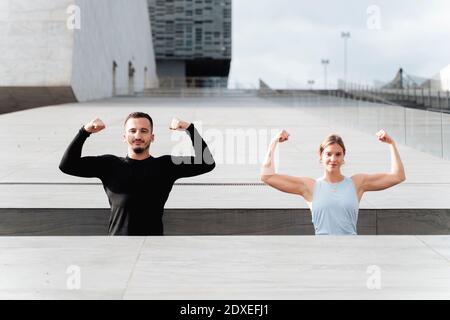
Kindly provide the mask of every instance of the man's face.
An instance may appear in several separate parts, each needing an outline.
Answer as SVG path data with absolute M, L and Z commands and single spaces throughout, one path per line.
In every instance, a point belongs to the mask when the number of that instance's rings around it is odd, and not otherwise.
M 154 135 L 152 133 L 152 129 L 150 125 L 150 121 L 146 118 L 131 118 L 126 122 L 125 129 L 124 139 L 128 145 L 135 153 L 139 154 L 144 152 L 149 149 L 151 143 L 154 139 Z

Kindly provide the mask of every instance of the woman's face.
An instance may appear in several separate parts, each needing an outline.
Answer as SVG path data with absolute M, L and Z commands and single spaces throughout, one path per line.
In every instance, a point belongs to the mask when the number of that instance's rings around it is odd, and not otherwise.
M 344 152 L 342 147 L 338 144 L 332 144 L 327 146 L 324 150 L 321 155 L 321 160 L 322 164 L 327 171 L 332 172 L 337 171 L 339 172 L 341 166 L 342 166 L 344 158 Z

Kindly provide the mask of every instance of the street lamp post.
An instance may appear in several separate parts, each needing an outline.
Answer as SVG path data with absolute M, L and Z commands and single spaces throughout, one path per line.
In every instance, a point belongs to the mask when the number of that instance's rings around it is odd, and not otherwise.
M 322 59 L 321 62 L 324 67 L 324 88 L 326 91 L 327 87 L 327 65 L 329 64 L 329 60 L 327 59 Z
M 347 84 L 347 57 L 348 53 L 347 52 L 347 42 L 350 37 L 350 32 L 341 32 L 341 36 L 344 40 L 344 85 L 346 90 Z
M 310 85 L 310 90 L 313 90 L 313 86 L 315 82 L 314 80 L 308 80 L 308 84 Z

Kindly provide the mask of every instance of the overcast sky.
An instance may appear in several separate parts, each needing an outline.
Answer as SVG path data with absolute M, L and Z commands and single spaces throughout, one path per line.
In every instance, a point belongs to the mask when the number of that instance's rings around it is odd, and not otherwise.
M 376 1 L 356 0 L 334 1 L 325 0 L 233 0 L 233 25 L 232 59 L 230 75 L 232 86 L 236 82 L 246 86 L 257 85 L 259 77 L 273 87 L 308 87 L 307 80 L 315 80 L 315 88 L 324 87 L 324 70 L 320 59 L 329 59 L 328 72 L 328 87 L 335 87 L 338 79 L 344 77 L 344 41 L 341 37 L 341 31 L 350 31 L 351 37 L 348 41 L 348 79 L 357 82 L 372 84 L 374 80 L 389 81 L 402 66 L 406 73 L 416 76 L 431 77 L 450 64 L 450 1 L 442 0 L 415 1 L 397 0 Z

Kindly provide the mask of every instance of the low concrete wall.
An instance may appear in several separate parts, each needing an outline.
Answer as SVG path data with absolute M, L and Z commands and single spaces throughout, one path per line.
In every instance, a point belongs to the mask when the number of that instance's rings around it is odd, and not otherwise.
M 0 87 L 0 114 L 5 113 L 13 112 L 30 108 L 31 107 L 36 107 L 61 104 L 75 102 L 76 100 L 72 89 L 70 86 L 56 87 L 39 87 Z
M 304 209 L 166 209 L 164 217 L 165 235 L 313 235 L 314 231 L 309 210 Z M 106 235 L 110 213 L 109 209 L 0 209 L 0 236 L 16 236 L 49 235 L 53 236 L 90 235 Z M 358 229 L 358 234 L 363 235 L 446 235 L 450 234 L 450 209 L 441 209 L 419 210 L 415 209 L 367 210 L 362 209 L 359 214 Z

